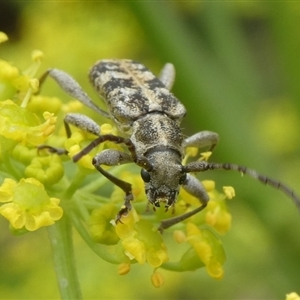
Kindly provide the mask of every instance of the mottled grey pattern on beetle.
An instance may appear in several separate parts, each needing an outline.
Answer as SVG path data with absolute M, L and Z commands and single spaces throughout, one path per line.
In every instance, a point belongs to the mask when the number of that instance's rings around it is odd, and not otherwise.
M 209 196 L 201 182 L 189 173 L 218 169 L 233 170 L 246 174 L 265 184 L 272 186 L 280 190 L 293 200 L 296 205 L 300 210 L 300 199 L 290 188 L 280 182 L 260 174 L 254 170 L 234 164 L 202 161 L 191 162 L 186 165 L 181 165 L 187 147 L 205 148 L 211 152 L 219 141 L 218 134 L 210 131 L 202 131 L 184 139 L 180 126 L 182 119 L 186 114 L 186 110 L 182 103 L 170 92 L 175 78 L 175 67 L 169 63 L 164 66 L 158 78 L 142 64 L 132 60 L 124 59 L 108 59 L 97 62 L 90 70 L 90 80 L 95 89 L 105 102 L 108 111 L 103 110 L 94 103 L 75 80 L 65 72 L 55 69 L 48 70 L 41 79 L 42 82 L 48 75 L 56 81 L 64 91 L 101 115 L 114 121 L 120 132 L 120 136 L 110 135 L 101 135 L 98 123 L 85 116 L 78 114 L 69 114 L 64 119 L 67 135 L 71 135 L 70 123 L 71 124 L 98 137 L 89 145 L 73 157 L 73 161 L 76 162 L 102 142 L 109 141 L 119 144 L 123 144 L 127 147 L 128 152 L 109 149 L 96 154 L 92 162 L 95 168 L 103 175 L 123 190 L 125 194 L 124 204 L 116 217 L 117 222 L 131 210 L 131 202 L 133 198 L 131 184 L 117 178 L 103 169 L 101 165 L 113 166 L 128 163 L 135 163 L 141 167 L 141 176 L 145 184 L 145 190 L 148 200 L 152 204 L 154 209 L 163 203 L 166 209 L 173 207 L 176 202 L 180 187 L 199 199 L 200 206 L 181 215 L 162 221 L 158 229 L 160 232 L 196 214 L 205 208 L 209 200 Z M 55 148 L 47 145 L 41 145 L 41 149 L 48 148 L 51 152 L 55 152 Z M 61 154 L 65 151 L 57 149 L 57 153 Z

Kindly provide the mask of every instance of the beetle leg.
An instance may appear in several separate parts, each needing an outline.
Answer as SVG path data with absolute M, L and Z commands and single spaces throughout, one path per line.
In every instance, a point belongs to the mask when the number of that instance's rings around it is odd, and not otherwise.
M 107 118 L 110 118 L 109 114 L 97 106 L 83 90 L 77 81 L 68 74 L 67 73 L 57 69 L 49 69 L 41 76 L 40 81 L 40 85 L 42 85 L 46 78 L 49 76 L 55 80 L 58 84 L 66 93 L 72 97 L 76 98 L 78 100 L 86 106 L 97 112 L 101 115 Z
M 159 78 L 161 82 L 165 85 L 168 90 L 172 90 L 171 89 L 175 80 L 175 70 L 174 65 L 170 63 L 166 63 L 162 69 L 159 75 Z
M 68 139 L 71 135 L 71 130 L 69 124 L 70 124 L 82 130 L 82 131 L 91 133 L 97 136 L 99 136 L 101 131 L 100 127 L 95 121 L 88 117 L 84 115 L 77 113 L 70 113 L 65 116 L 64 121 L 65 128 Z
M 199 147 L 197 148 L 209 147 L 209 151 L 212 151 L 217 144 L 219 139 L 218 134 L 210 131 L 201 131 L 189 137 L 184 140 L 183 145 L 184 148 L 191 147 Z
M 186 180 L 182 185 L 185 190 L 193 196 L 199 199 L 199 200 L 202 205 L 193 210 L 182 215 L 181 215 L 165 220 L 162 221 L 158 229 L 162 234 L 165 229 L 166 229 L 192 216 L 203 210 L 207 205 L 208 202 L 210 198 L 201 182 L 198 180 L 193 176 L 189 174 L 187 174 L 187 176 Z
M 115 150 L 109 149 L 110 150 L 105 150 L 98 154 L 94 157 L 92 162 L 94 166 L 99 172 L 113 183 L 123 190 L 125 193 L 124 205 L 123 205 L 116 218 L 116 222 L 120 222 L 122 216 L 127 215 L 131 208 L 131 202 L 133 199 L 132 191 L 132 187 L 130 183 L 126 182 L 115 177 L 101 167 L 101 165 L 113 166 L 133 162 L 132 158 L 129 154 Z
M 100 134 L 100 126 L 94 121 L 90 118 L 84 115 L 76 113 L 70 113 L 65 116 L 64 121 L 65 128 L 67 137 L 70 138 L 71 136 L 71 129 L 69 124 L 71 124 L 76 127 L 86 132 L 89 132 L 97 136 L 101 135 Z M 59 155 L 66 154 L 68 154 L 68 151 L 62 148 L 57 148 L 49 145 L 43 144 L 37 147 L 39 151 L 43 149 L 47 149 L 50 153 L 55 153 Z
M 37 147 L 38 155 L 40 151 L 44 149 L 48 149 L 46 150 L 50 153 L 53 153 L 59 155 L 67 155 L 68 153 L 68 151 L 66 149 L 62 148 L 57 148 L 49 145 L 44 144 L 38 145 Z
M 119 165 L 133 162 L 132 156 L 127 153 L 112 149 L 106 149 L 96 155 L 93 159 L 93 164 L 96 165 L 100 165 L 115 166 Z

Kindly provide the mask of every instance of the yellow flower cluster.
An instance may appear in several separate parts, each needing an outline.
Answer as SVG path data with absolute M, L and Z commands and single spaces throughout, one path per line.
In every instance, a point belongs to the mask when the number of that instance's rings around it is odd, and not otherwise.
M 174 239 L 176 243 L 189 245 L 187 251 L 183 253 L 178 263 L 170 262 L 169 246 L 164 237 L 168 235 L 168 229 L 162 236 L 157 230 L 160 221 L 167 218 L 167 214 L 158 208 L 156 213 L 146 213 L 145 201 L 139 202 L 146 197 L 143 190 L 143 182 L 138 175 L 126 171 L 118 176 L 125 180 L 128 176 L 133 184 L 133 193 L 136 200 L 134 207 L 138 210 L 134 209 L 117 224 L 113 221 L 120 207 L 121 202 L 124 195 L 117 186 L 110 197 L 114 203 L 103 205 L 92 212 L 90 222 L 90 233 L 95 241 L 101 244 L 115 246 L 115 256 L 120 258 L 119 274 L 124 275 L 130 271 L 130 264 L 135 263 L 143 264 L 147 263 L 155 269 L 151 278 L 152 284 L 157 287 L 164 283 L 163 275 L 157 272 L 157 268 L 163 268 L 175 271 L 186 271 L 206 267 L 207 272 L 212 278 L 221 279 L 224 273 L 223 266 L 226 259 L 222 243 L 214 231 L 224 235 L 230 229 L 231 217 L 226 208 L 226 199 L 231 199 L 235 191 L 230 187 L 225 188 L 224 194 L 216 192 L 214 182 L 210 181 L 203 182 L 211 198 L 207 209 L 200 213 L 177 225 L 174 231 Z M 175 207 L 175 214 L 179 215 L 199 205 L 199 200 L 182 190 L 179 194 L 179 198 Z
M 37 116 L 33 113 L 23 108 L 16 104 L 11 100 L 0 101 L 0 113 L 1 117 L 0 122 L 0 135 L 4 137 L 17 143 L 27 144 L 36 146 L 42 143 L 53 133 L 55 128 L 56 118 L 53 114 L 45 111 L 43 115 L 45 122 L 41 124 Z
M 9 220 L 12 230 L 19 234 L 23 231 L 33 231 L 43 226 L 49 226 L 62 217 L 63 211 L 59 204 L 60 200 L 54 197 L 50 197 L 46 191 L 43 184 L 51 185 L 59 180 L 63 174 L 63 170 L 59 157 L 37 157 L 37 150 L 35 147 L 45 142 L 54 131 L 57 118 L 54 114 L 46 111 L 42 112 L 42 119 L 35 113 L 27 108 L 28 103 L 38 89 L 38 80 L 34 77 L 43 57 L 41 51 L 34 51 L 32 55 L 33 64 L 25 71 L 21 72 L 14 66 L 4 60 L 0 60 L 0 173 L 1 177 L 4 181 L 0 187 L 0 203 L 4 203 L 0 206 L 0 214 Z M 6 41 L 7 37 L 4 33 L 0 32 L 0 42 Z M 9 174 L 16 179 L 7 178 L 6 174 Z
M 124 192 L 116 186 L 111 195 L 101 188 L 108 181 L 95 170 L 91 162 L 96 153 L 108 148 L 122 149 L 123 146 L 108 142 L 99 145 L 75 164 L 70 159 L 90 143 L 95 137 L 76 128 L 72 128 L 71 136 L 67 138 L 62 121 L 56 129 L 58 112 L 82 111 L 82 104 L 75 100 L 63 105 L 60 99 L 34 94 L 38 89 L 39 82 L 35 77 L 43 55 L 40 51 L 35 51 L 32 56 L 33 63 L 26 71 L 21 72 L 14 66 L 4 60 L 0 60 L 0 179 L 2 183 L 0 187 L 0 214 L 9 220 L 12 231 L 17 234 L 33 231 L 52 224 L 63 217 L 63 207 L 67 207 L 65 212 L 83 237 L 95 252 L 108 261 L 119 264 L 118 274 L 124 275 L 130 271 L 131 264 L 150 265 L 153 269 L 151 280 L 154 287 L 160 287 L 165 281 L 158 268 L 181 272 L 199 269 L 205 267 L 209 275 L 216 279 L 222 279 L 225 256 L 222 244 L 217 234 L 224 234 L 230 229 L 231 217 L 227 209 L 226 200 L 234 197 L 234 188 L 224 187 L 223 193 L 216 192 L 214 181 L 202 181 L 210 197 L 207 208 L 198 214 L 173 226 L 162 235 L 157 229 L 162 220 L 193 210 L 200 205 L 199 200 L 182 189 L 173 211 L 164 212 L 164 208 L 149 213 L 144 190 L 144 184 L 140 176 L 127 165 L 115 168 L 106 167 L 115 176 L 131 183 L 134 200 L 132 210 L 116 224 L 115 217 L 123 204 Z M 115 127 L 105 123 L 101 125 L 101 134 L 118 134 Z M 183 164 L 190 158 L 198 156 L 198 149 L 192 147 L 187 149 Z M 185 250 L 180 254 L 176 250 L 177 261 L 173 260 L 172 252 L 176 243 L 185 244 Z M 207 160 L 212 153 L 201 153 L 200 159 Z M 95 250 L 95 243 L 100 243 L 101 251 Z M 0 42 L 5 40 L 5 36 L 0 31 Z M 169 233 L 173 233 L 174 240 L 168 238 Z M 89 236 L 86 232 L 86 225 L 89 225 Z M 69 153 L 65 157 L 57 153 Z M 56 147 L 63 147 L 63 151 L 59 151 Z M 86 176 L 91 176 L 92 180 L 86 180 Z
M 19 183 L 7 177 L 0 188 L 0 202 L 4 204 L 0 208 L 0 214 L 9 220 L 11 225 L 15 229 L 20 229 L 24 228 L 29 231 L 33 231 L 43 226 L 48 226 L 54 224 L 54 221 L 58 220 L 62 217 L 63 211 L 59 204 L 60 200 L 56 198 L 50 198 L 45 190 L 43 185 L 37 180 L 33 178 L 21 179 Z
M 122 219 L 122 223 L 119 222 L 116 226 L 116 232 L 121 240 L 122 246 L 126 255 L 130 260 L 135 259 L 138 263 L 143 264 L 147 261 L 152 267 L 156 268 L 160 266 L 168 260 L 167 250 L 164 244 L 163 239 L 161 235 L 156 229 L 153 225 L 153 223 L 146 220 L 140 219 L 135 210 L 133 209 L 129 214 L 129 215 Z

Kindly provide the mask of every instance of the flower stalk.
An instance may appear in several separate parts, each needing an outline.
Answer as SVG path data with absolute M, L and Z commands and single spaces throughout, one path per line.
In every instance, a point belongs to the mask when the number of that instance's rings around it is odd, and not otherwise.
M 52 226 L 48 226 L 48 234 L 50 242 L 52 249 L 54 265 L 57 280 L 60 293 L 61 299 L 67 300 L 76 299 L 80 300 L 82 297 L 79 281 L 77 275 L 74 253 L 72 237 L 72 229 L 71 224 L 67 216 L 64 216 L 61 220 L 57 222 Z

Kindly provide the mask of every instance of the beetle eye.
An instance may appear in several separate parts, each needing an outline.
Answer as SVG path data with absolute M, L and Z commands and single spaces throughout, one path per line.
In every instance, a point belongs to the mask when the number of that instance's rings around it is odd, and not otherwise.
M 179 180 L 179 184 L 184 184 L 185 180 L 186 182 L 187 174 L 186 173 L 182 175 Z
M 142 169 L 141 170 L 141 176 L 144 182 L 146 182 L 146 183 L 150 181 L 151 177 L 150 179 L 150 175 L 146 170 Z

